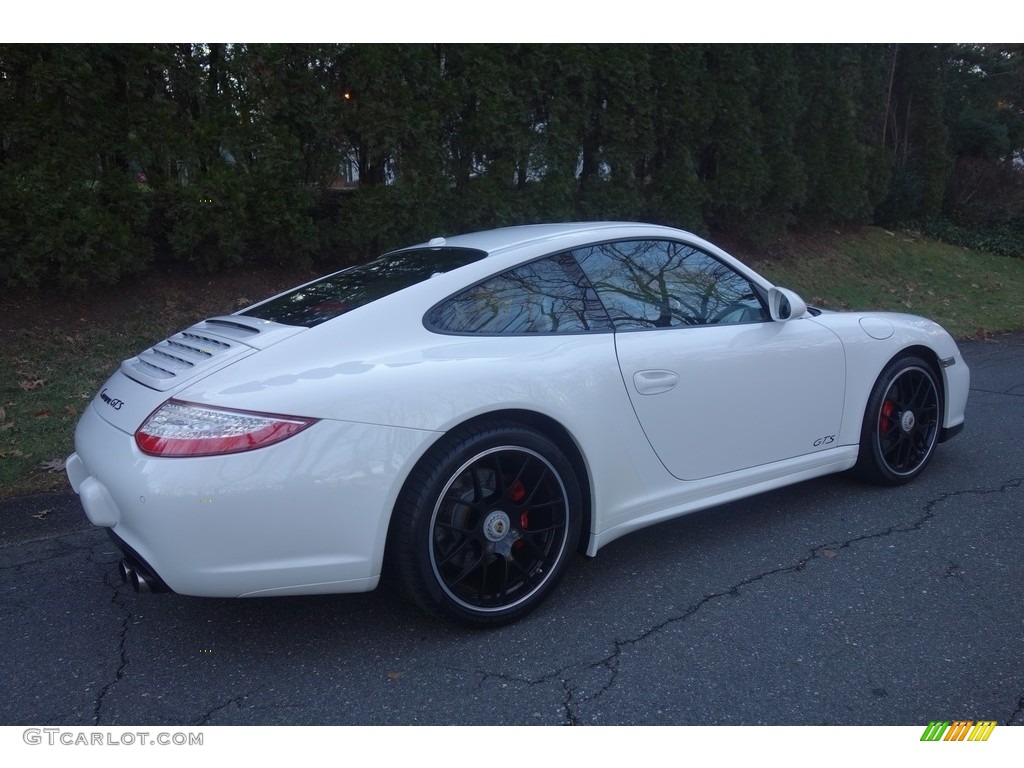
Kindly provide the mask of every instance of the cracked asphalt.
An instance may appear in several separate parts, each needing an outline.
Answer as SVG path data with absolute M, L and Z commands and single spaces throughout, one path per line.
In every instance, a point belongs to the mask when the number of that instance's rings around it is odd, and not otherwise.
M 104 534 L 88 526 L 73 494 L 50 494 L 0 503 L 0 725 L 457 724 L 618 724 L 923 725 L 932 720 L 965 719 L 1024 725 L 1024 444 L 1024 333 L 961 345 L 974 376 L 966 430 L 940 447 L 926 475 L 898 490 L 867 487 L 843 475 L 815 480 L 650 528 L 615 542 L 590 561 L 578 557 L 552 599 L 517 626 L 471 632 L 425 618 L 387 589 L 364 595 L 231 601 L 133 593 L 116 576 L 117 552 Z

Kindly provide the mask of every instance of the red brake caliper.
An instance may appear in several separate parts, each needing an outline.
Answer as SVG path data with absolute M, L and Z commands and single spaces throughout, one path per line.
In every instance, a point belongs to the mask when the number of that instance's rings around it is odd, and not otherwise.
M 896 407 L 892 401 L 886 400 L 882 406 L 879 424 L 880 433 L 885 434 L 891 429 L 891 419 Z
M 519 503 L 526 497 L 527 492 L 521 480 L 516 480 L 509 489 L 508 494 L 509 499 L 514 503 Z M 527 529 L 529 524 L 528 510 L 524 510 L 520 517 L 520 529 Z M 513 548 L 518 549 L 523 546 L 523 540 L 516 540 L 513 544 Z

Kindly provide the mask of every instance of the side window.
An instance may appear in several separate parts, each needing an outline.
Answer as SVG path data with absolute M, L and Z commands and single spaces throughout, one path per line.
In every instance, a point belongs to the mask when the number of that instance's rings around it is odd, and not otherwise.
M 561 254 L 526 264 L 476 285 L 432 308 L 424 320 L 428 327 L 442 332 L 482 334 L 578 333 L 612 330 L 612 325 L 593 288 L 571 255 Z
M 764 322 L 768 316 L 762 301 L 750 282 L 730 267 L 704 252 L 684 244 L 668 241 L 624 241 L 577 249 L 574 256 L 596 289 L 617 330 Z

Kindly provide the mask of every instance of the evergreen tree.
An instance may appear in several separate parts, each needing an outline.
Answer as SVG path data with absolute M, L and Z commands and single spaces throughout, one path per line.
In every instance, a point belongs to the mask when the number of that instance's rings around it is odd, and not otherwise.
M 659 45 L 652 48 L 651 61 L 654 146 L 647 170 L 650 178 L 647 202 L 649 219 L 657 222 L 687 228 L 699 232 L 705 229 L 703 210 L 709 198 L 708 188 L 698 175 L 700 155 L 714 118 L 707 102 L 707 95 L 711 87 L 711 77 L 706 64 L 707 45 Z
M 929 220 L 941 215 L 963 224 L 995 226 L 1024 220 L 1024 45 L 258 45 L 204 44 L 0 46 L 0 279 L 8 284 L 113 282 L 158 257 L 212 270 L 252 258 L 301 263 L 316 254 L 372 255 L 385 248 L 436 235 L 507 224 L 572 219 L 647 219 L 703 232 L 711 228 L 762 243 L 797 224 L 834 226 L 848 222 Z M 337 192 L 339 173 L 350 165 L 357 183 Z
M 952 156 L 949 149 L 948 132 L 943 117 L 943 75 L 940 49 L 933 45 L 903 45 L 895 49 L 894 74 L 887 124 L 887 142 L 893 154 L 893 173 L 889 196 L 882 206 L 882 220 L 915 220 L 935 218 L 941 212 L 944 195 L 952 167 Z
M 807 181 L 806 201 L 800 212 L 804 221 L 821 223 L 865 222 L 871 219 L 873 208 L 871 196 L 873 172 L 878 170 L 869 160 L 869 147 L 861 138 L 864 121 L 861 113 L 862 63 L 858 46 L 842 45 L 799 45 L 794 48 L 795 59 L 801 74 L 800 82 L 802 113 L 797 129 L 797 152 L 804 165 Z

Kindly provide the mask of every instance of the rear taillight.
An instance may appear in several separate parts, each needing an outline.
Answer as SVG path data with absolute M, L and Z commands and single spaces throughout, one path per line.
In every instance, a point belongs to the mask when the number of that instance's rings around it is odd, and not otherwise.
M 147 454 L 164 457 L 211 456 L 252 450 L 279 442 L 314 424 L 318 420 L 272 414 L 223 409 L 170 399 L 152 413 L 135 433 L 135 439 L 139 448 Z

